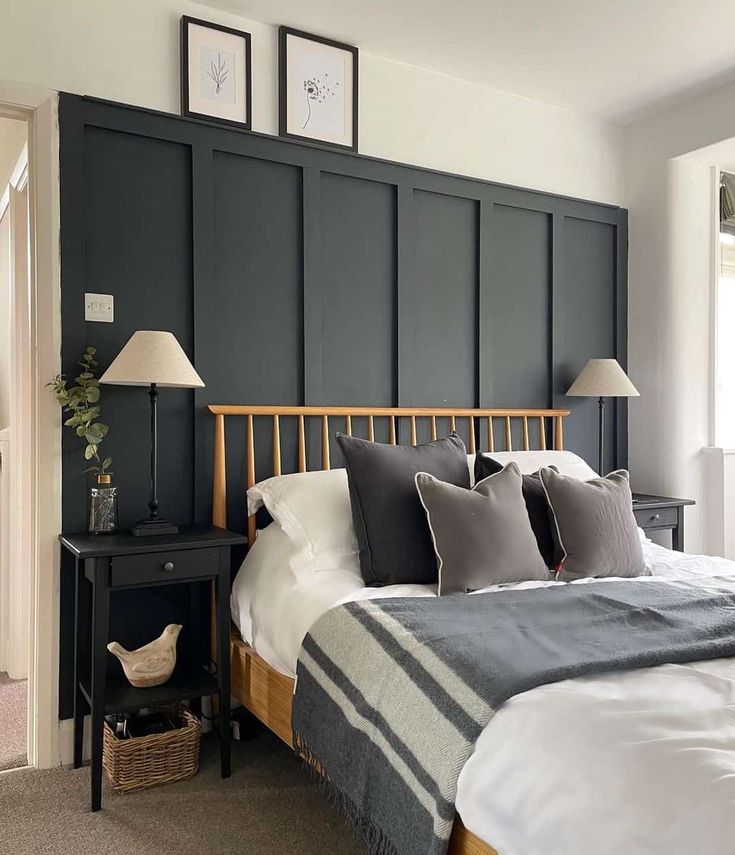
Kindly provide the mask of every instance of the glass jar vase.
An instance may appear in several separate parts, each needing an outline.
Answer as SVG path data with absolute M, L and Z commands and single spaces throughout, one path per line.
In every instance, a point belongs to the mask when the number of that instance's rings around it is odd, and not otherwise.
M 118 525 L 118 505 L 117 488 L 111 484 L 111 475 L 102 474 L 97 476 L 97 484 L 90 489 L 90 507 L 89 532 L 95 534 L 115 533 Z

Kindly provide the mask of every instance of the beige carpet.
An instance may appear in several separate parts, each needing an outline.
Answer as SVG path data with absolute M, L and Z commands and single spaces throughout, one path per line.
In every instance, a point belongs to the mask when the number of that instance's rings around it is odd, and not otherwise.
M 10 680 L 6 672 L 0 672 L 0 770 L 9 769 L 26 765 L 27 737 L 27 680 Z
M 127 795 L 114 794 L 105 784 L 102 811 L 93 815 L 89 810 L 89 773 L 87 769 L 41 771 L 25 769 L 0 773 L 0 839 L 3 851 L 17 855 L 229 855 L 321 855 L 325 853 L 360 855 L 366 851 L 352 836 L 340 815 L 329 807 L 313 781 L 287 747 L 268 732 L 252 741 L 233 743 L 233 776 L 222 781 L 218 768 L 218 742 L 211 734 L 202 743 L 202 761 L 199 773 L 189 780 Z

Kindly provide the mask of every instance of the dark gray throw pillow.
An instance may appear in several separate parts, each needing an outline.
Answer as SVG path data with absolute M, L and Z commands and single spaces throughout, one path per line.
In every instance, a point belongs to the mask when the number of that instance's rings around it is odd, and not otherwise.
M 546 496 L 538 472 L 522 475 L 522 492 L 530 523 L 541 555 L 547 567 L 553 570 L 556 566 L 556 545 L 552 530 L 552 520 Z M 476 455 L 474 470 L 475 482 L 479 482 L 491 475 L 499 473 L 503 468 L 502 464 L 494 459 L 489 454 L 480 453 Z M 555 466 L 550 467 L 558 472 Z
M 513 583 L 530 580 L 549 580 L 550 574 L 539 552 L 529 520 L 522 493 L 522 477 L 516 463 L 509 463 L 503 470 L 482 480 L 469 490 L 445 483 L 424 472 L 416 474 L 416 487 L 427 516 L 438 561 L 440 595 L 477 590 L 494 584 Z
M 548 468 L 541 468 L 540 475 L 555 522 L 555 533 L 562 555 L 561 569 L 558 575 L 558 580 L 567 581 L 589 577 L 634 577 L 648 574 L 632 508 L 632 498 L 627 470 L 618 470 L 604 477 L 586 481 L 564 476 Z
M 414 476 L 422 470 L 459 487 L 469 489 L 469 471 L 464 443 L 457 434 L 424 445 L 410 446 L 389 445 L 372 442 L 338 433 L 337 439 L 342 451 L 347 472 L 354 526 L 359 548 L 361 573 L 367 585 L 381 585 L 407 583 L 434 583 L 437 578 L 437 564 L 425 515 L 415 488 Z

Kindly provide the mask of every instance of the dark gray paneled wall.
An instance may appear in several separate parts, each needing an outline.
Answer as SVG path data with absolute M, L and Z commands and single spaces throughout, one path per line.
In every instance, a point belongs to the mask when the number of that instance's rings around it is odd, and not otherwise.
M 408 355 L 412 362 L 411 386 L 400 403 L 434 406 L 472 406 L 478 402 L 478 296 L 479 244 L 478 239 L 479 203 L 475 200 L 415 189 L 412 196 L 413 232 L 410 238 L 415 254 L 413 293 L 414 301 L 411 311 L 413 354 Z
M 493 360 L 487 400 L 503 401 L 503 407 L 525 407 L 532 400 L 548 402 L 552 365 L 550 359 L 551 299 L 550 214 L 499 205 L 493 210 L 490 251 L 494 273 L 488 324 L 492 352 L 498 356 Z M 513 361 L 513 372 L 504 371 L 504 353 Z M 519 348 L 519 338 L 524 345 Z
M 161 394 L 160 498 L 162 512 L 182 522 L 209 519 L 212 424 L 204 409 L 207 403 L 270 403 L 416 405 L 573 406 L 566 433 L 566 446 L 596 461 L 596 402 L 564 398 L 564 391 L 589 356 L 616 356 L 625 365 L 627 214 L 621 209 L 411 167 L 74 96 L 60 96 L 61 157 L 63 362 L 70 373 L 85 344 L 95 344 L 104 368 L 136 328 L 167 328 L 176 334 L 207 384 L 202 392 L 168 391 Z M 123 526 L 145 512 L 148 483 L 148 410 L 144 390 L 111 388 L 104 391 L 104 413 L 112 428 L 105 449 L 114 456 Z M 64 526 L 68 531 L 85 527 L 85 479 L 76 440 L 64 437 Z M 243 432 L 228 434 L 228 489 L 231 527 L 244 525 Z M 109 292 L 115 295 L 115 324 L 84 324 L 83 292 Z M 624 406 L 609 420 L 608 467 L 625 464 L 627 448 Z M 261 441 L 268 447 L 268 427 L 263 425 Z
M 67 193 L 71 175 L 65 170 L 77 164 L 64 162 L 62 181 L 63 279 L 62 284 L 63 362 L 70 379 L 78 373 L 76 363 L 87 343 L 98 347 L 100 365 L 104 369 L 135 328 L 165 323 L 190 354 L 194 348 L 192 257 L 192 168 L 190 147 L 89 126 L 85 131 L 83 155 L 73 176 L 78 197 L 70 215 L 69 204 L 75 201 L 75 191 Z M 122 495 L 136 496 L 137 502 L 123 508 L 125 518 L 141 514 L 140 487 L 147 479 L 149 437 L 146 390 L 120 387 L 104 396 L 104 420 L 112 426 L 108 447 L 114 458 L 114 473 Z M 85 482 L 78 438 L 66 435 L 64 447 L 64 525 L 67 531 L 85 528 Z M 192 392 L 169 390 L 161 410 L 160 432 L 165 449 L 193 451 Z M 187 518 L 192 514 L 191 475 L 184 466 L 167 465 L 167 479 L 161 483 L 160 500 L 173 516 Z M 84 291 L 115 294 L 115 323 L 84 324 Z
M 321 321 L 320 361 L 321 365 L 321 404 L 340 405 L 349 402 L 389 407 L 396 398 L 397 364 L 397 305 L 396 292 L 397 202 L 395 186 L 323 172 L 321 179 L 321 210 L 322 240 L 320 301 Z

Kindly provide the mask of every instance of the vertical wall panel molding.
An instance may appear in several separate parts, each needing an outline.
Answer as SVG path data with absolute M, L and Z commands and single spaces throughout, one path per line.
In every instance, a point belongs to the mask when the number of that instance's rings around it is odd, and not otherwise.
M 492 313 L 493 260 L 491 249 L 494 204 L 491 199 L 485 198 L 480 201 L 478 232 L 478 332 L 478 349 L 477 372 L 478 381 L 477 402 L 480 407 L 491 407 L 494 399 L 493 368 Z
M 413 187 L 401 182 L 398 186 L 396 281 L 397 326 L 396 330 L 398 359 L 396 382 L 396 395 L 395 406 L 407 406 L 418 405 L 414 398 L 415 376 L 415 355 L 416 351 L 414 318 L 416 295 L 416 266 L 414 228 L 414 202 Z
M 303 171 L 303 289 L 303 369 L 304 405 L 319 405 L 323 403 L 322 375 L 322 316 L 321 267 L 322 245 L 321 200 L 321 171 L 307 166 Z
M 549 319 L 549 381 L 548 404 L 551 408 L 562 406 L 556 387 L 556 357 L 555 350 L 556 338 L 554 334 L 557 313 L 556 302 L 562 290 L 564 271 L 563 242 L 564 216 L 556 211 L 551 218 L 551 244 L 550 248 L 551 266 L 550 306 Z
M 199 364 L 201 371 L 205 370 L 198 359 L 201 348 L 197 348 L 197 342 L 203 339 L 206 331 L 202 331 L 201 326 L 206 314 L 206 302 L 211 300 L 212 292 L 216 285 L 216 265 L 214 235 L 215 216 L 213 159 L 214 153 L 211 146 L 202 142 L 192 146 L 192 208 L 193 234 L 197 236 L 192 248 L 194 356 L 194 365 Z M 200 471 L 212 449 L 212 426 L 205 409 L 207 397 L 205 390 L 197 389 L 194 393 L 195 408 L 194 431 L 195 455 L 195 470 Z M 207 484 L 195 480 L 193 499 L 193 519 L 201 519 L 207 511 L 211 500 L 211 490 Z M 206 358 L 206 353 L 202 353 L 202 359 Z
M 615 263 L 616 303 L 615 321 L 616 357 L 627 372 L 628 364 L 628 245 L 628 225 L 627 212 L 621 210 L 616 229 L 616 259 Z M 616 442 L 616 450 L 615 467 L 627 467 L 628 453 L 628 400 L 623 398 L 616 401 L 616 428 L 615 432 Z

